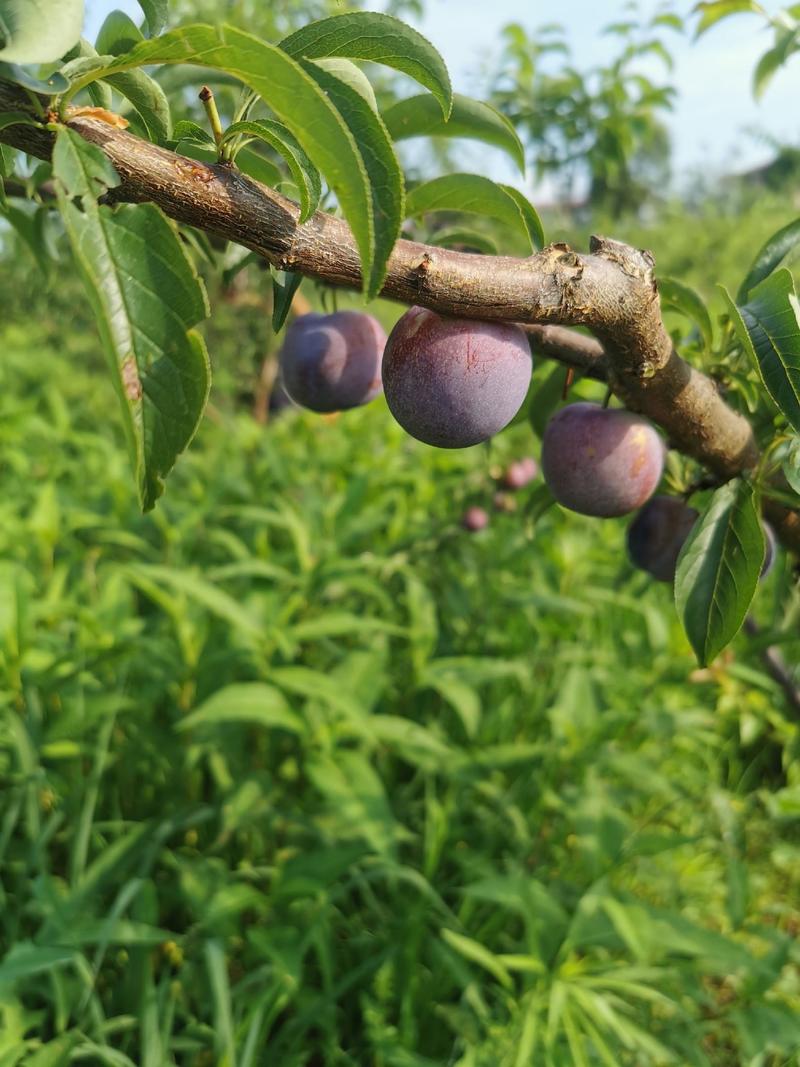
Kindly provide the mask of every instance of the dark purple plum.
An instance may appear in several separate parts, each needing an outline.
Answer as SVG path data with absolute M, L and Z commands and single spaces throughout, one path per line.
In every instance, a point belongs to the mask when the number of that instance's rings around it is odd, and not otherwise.
M 607 409 L 593 403 L 579 402 L 564 407 L 549 420 L 543 438 L 541 459 L 544 479 L 557 501 L 566 508 L 585 515 L 604 518 L 624 515 L 642 506 L 654 492 L 661 478 L 665 454 L 663 442 L 651 424 L 639 416 L 625 410 Z
M 394 417 L 410 435 L 430 445 L 447 448 L 467 447 L 484 441 L 505 427 L 518 411 L 526 396 L 532 372 L 532 362 L 526 334 L 516 324 L 490 323 L 446 317 L 420 307 L 412 307 L 397 322 L 389 337 L 384 353 L 382 373 L 387 403 Z
M 463 528 L 469 532 L 478 532 L 486 528 L 489 523 L 489 516 L 483 508 L 475 506 L 471 506 L 464 514 L 461 521 Z
M 658 495 L 650 499 L 638 513 L 628 527 L 627 536 L 628 554 L 633 564 L 659 581 L 671 582 L 674 578 L 678 556 L 699 515 L 698 511 L 679 498 Z
M 538 465 L 534 457 L 526 457 L 522 459 L 512 462 L 503 474 L 502 483 L 508 489 L 514 491 L 524 488 L 538 476 Z
M 327 315 L 312 313 L 300 316 L 288 327 L 279 357 L 283 386 L 297 404 L 318 412 L 333 412 L 352 408 L 368 403 L 381 392 L 381 362 L 386 336 L 378 321 L 364 312 L 346 310 Z

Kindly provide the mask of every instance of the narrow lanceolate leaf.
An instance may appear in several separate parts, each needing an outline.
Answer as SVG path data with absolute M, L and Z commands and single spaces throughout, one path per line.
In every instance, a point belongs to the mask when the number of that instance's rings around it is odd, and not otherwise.
M 157 82 L 142 70 L 135 69 L 107 76 L 106 81 L 131 103 L 142 120 L 149 138 L 156 143 L 162 144 L 171 137 L 171 117 L 169 103 L 163 89 Z
M 388 108 L 382 116 L 391 137 L 396 141 L 421 136 L 430 136 L 472 139 L 496 146 L 506 152 L 517 165 L 521 172 L 525 172 L 525 158 L 523 146 L 513 126 L 507 118 L 490 105 L 460 94 L 454 94 L 452 110 L 448 119 L 443 118 L 441 107 L 431 94 L 420 94 L 397 102 Z
M 777 70 L 786 63 L 792 53 L 798 50 L 798 29 L 782 31 L 774 47 L 766 51 L 761 57 L 754 71 L 753 78 L 753 94 L 756 100 L 760 99 Z
M 211 374 L 203 339 L 191 328 L 208 314 L 205 292 L 171 223 L 152 205 L 124 205 L 114 210 L 97 205 L 98 194 L 119 182 L 104 154 L 67 128 L 58 132 L 52 160 L 61 215 L 96 318 L 122 406 L 125 428 L 143 510 L 151 509 L 163 490 L 163 481 L 197 429 L 208 395 Z
M 696 291 L 683 283 L 671 278 L 660 277 L 658 285 L 662 303 L 674 308 L 694 322 L 702 336 L 705 348 L 709 350 L 713 344 L 713 329 L 711 319 L 706 304 Z
M 385 257 L 381 263 L 376 248 L 383 258 L 399 236 L 398 205 L 381 202 L 378 210 L 370 178 L 365 157 L 373 154 L 375 138 L 361 147 L 351 132 L 355 105 L 347 122 L 335 104 L 303 65 L 281 49 L 231 27 L 191 26 L 170 32 L 157 39 L 146 41 L 115 60 L 102 76 L 151 64 L 182 63 L 221 70 L 239 79 L 260 95 L 295 137 L 332 189 L 353 232 L 360 254 L 366 296 L 376 295 L 385 271 Z M 88 75 L 72 84 L 73 93 L 99 75 Z M 367 121 L 359 121 L 359 127 L 368 130 Z M 388 166 L 386 154 L 379 165 Z
M 143 11 L 146 17 L 149 36 L 153 37 L 160 33 L 166 23 L 168 6 L 168 0 L 139 0 L 139 4 Z
M 694 526 L 678 560 L 675 587 L 677 609 L 690 643 L 701 665 L 706 666 L 725 648 L 739 630 L 754 596 L 765 554 L 764 535 L 755 502 L 753 486 L 743 480 L 734 480 L 715 492 L 706 511 Z
M 80 37 L 84 10 L 83 0 L 0 0 L 0 61 L 16 64 L 36 64 L 56 61 L 74 45 Z
M 767 391 L 796 432 L 800 432 L 800 308 L 791 273 L 783 267 L 771 275 L 752 290 L 747 303 L 740 306 L 735 304 L 726 290 L 722 289 L 729 306 L 732 321 L 740 342 L 757 365 Z
M 48 95 L 63 93 L 69 88 L 69 82 L 59 71 L 45 78 L 34 77 L 30 72 L 23 67 L 12 63 L 2 61 L 3 52 L 0 52 L 0 79 L 4 81 L 19 85 L 33 92 Z
M 359 147 L 367 174 L 373 217 L 375 221 L 373 261 L 367 279 L 369 291 L 373 293 L 379 292 L 386 274 L 386 265 L 400 231 L 404 216 L 404 181 L 389 135 L 380 117 L 356 90 L 333 74 L 313 62 L 302 61 L 303 67 L 318 84 L 346 123 Z
M 115 9 L 107 17 L 99 30 L 95 45 L 96 52 L 103 56 L 123 54 L 142 41 L 143 36 L 139 28 L 128 15 L 121 11 Z
M 12 125 L 25 125 L 36 126 L 37 124 L 30 114 L 22 112 L 0 112 L 0 130 Z
M 782 462 L 782 469 L 787 481 L 794 492 L 800 496 L 800 437 L 794 437 L 790 443 Z
M 318 207 L 322 192 L 321 179 L 318 171 L 292 133 L 281 123 L 271 120 L 263 119 L 257 121 L 251 120 L 236 122 L 227 128 L 222 139 L 221 145 L 225 146 L 233 137 L 244 136 L 265 142 L 282 156 L 287 164 L 300 193 L 301 213 L 300 222 L 307 220 Z
M 755 13 L 764 13 L 764 9 L 754 0 L 701 0 L 692 11 L 700 16 L 696 32 L 697 38 L 719 21 L 731 15 L 748 12 Z
M 349 85 L 367 101 L 373 111 L 378 112 L 377 99 L 373 88 L 367 77 L 357 64 L 347 59 L 339 57 L 329 57 L 314 60 L 315 64 L 325 69 Z
M 769 238 L 757 254 L 745 278 L 739 288 L 736 299 L 739 304 L 745 303 L 751 290 L 773 272 L 787 255 L 800 243 L 800 218 L 784 226 Z
M 482 215 L 501 221 L 524 235 L 534 248 L 543 244 L 543 230 L 535 210 L 523 195 L 510 187 L 498 184 L 480 175 L 458 173 L 437 178 L 416 187 L 407 194 L 406 213 L 409 217 L 421 215 L 430 211 L 457 211 Z
M 254 682 L 231 685 L 217 691 L 178 724 L 177 730 L 219 726 L 231 723 L 247 724 L 264 728 L 278 728 L 301 734 L 304 728 L 303 722 L 289 707 L 281 691 L 270 685 Z
M 542 223 L 534 207 L 522 193 L 512 186 L 504 184 L 497 185 L 514 203 L 518 210 L 528 237 L 533 247 L 541 250 L 544 246 L 544 232 Z
M 279 271 L 276 267 L 271 267 L 273 286 L 272 328 L 276 333 L 281 330 L 291 307 L 294 296 L 303 279 L 302 275 L 292 272 Z
M 398 19 L 377 12 L 354 12 L 322 19 L 305 26 L 281 42 L 281 47 L 292 56 L 312 59 L 336 56 L 370 61 L 383 64 L 407 74 L 431 91 L 438 101 L 445 116 L 449 115 L 452 104 L 452 91 L 448 71 L 440 54 L 426 38 Z

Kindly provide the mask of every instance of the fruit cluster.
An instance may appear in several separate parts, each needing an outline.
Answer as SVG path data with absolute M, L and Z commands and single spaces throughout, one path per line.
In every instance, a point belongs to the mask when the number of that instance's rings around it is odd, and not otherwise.
M 378 321 L 368 314 L 353 311 L 300 315 L 289 327 L 279 356 L 282 384 L 295 403 L 318 412 L 340 411 L 366 404 L 383 391 L 391 414 L 410 435 L 425 443 L 444 448 L 463 448 L 485 441 L 508 425 L 523 405 L 531 381 L 532 361 L 526 333 L 516 325 L 452 318 L 415 305 L 400 318 L 387 338 Z M 558 504 L 581 514 L 607 519 L 639 511 L 629 527 L 627 541 L 630 560 L 658 581 L 672 581 L 680 552 L 699 514 L 679 497 L 653 496 L 661 480 L 667 450 L 662 439 L 648 420 L 627 411 L 580 401 L 562 408 L 548 421 L 543 437 L 541 458 L 543 478 Z M 502 487 L 513 492 L 526 486 L 539 472 L 531 457 L 514 462 L 503 475 Z M 470 507 L 461 520 L 466 531 L 477 532 L 489 525 L 489 515 L 480 507 Z M 767 554 L 762 575 L 771 567 L 775 551 L 774 535 L 765 523 Z M 515 510 L 508 493 L 497 492 L 494 503 L 498 510 Z

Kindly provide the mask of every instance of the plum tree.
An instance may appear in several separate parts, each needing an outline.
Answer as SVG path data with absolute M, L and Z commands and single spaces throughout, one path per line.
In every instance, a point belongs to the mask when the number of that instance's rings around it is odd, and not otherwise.
M 548 422 L 542 441 L 542 465 L 545 481 L 558 502 L 573 511 L 594 517 L 612 517 L 624 515 L 643 505 L 655 491 L 662 474 L 665 451 L 661 438 L 648 421 L 626 410 L 607 409 L 593 403 L 578 402 L 561 409 Z
M 627 550 L 632 563 L 659 581 L 670 582 L 674 579 L 678 556 L 700 512 L 679 498 L 659 494 L 648 501 L 630 523 L 627 533 Z
M 503 474 L 502 483 L 506 489 L 514 491 L 524 488 L 538 476 L 538 464 L 534 458 L 529 456 L 512 462 Z
M 79 34 L 81 0 L 41 0 L 35 5 L 14 5 L 16 41 L 0 46 L 0 199 L 27 200 L 27 207 L 4 210 L 4 220 L 45 265 L 62 250 L 45 238 L 50 226 L 30 227 L 30 210 L 43 220 L 56 215 L 94 311 L 117 395 L 142 510 L 155 507 L 169 473 L 200 427 L 211 387 L 211 365 L 200 324 L 211 309 L 197 265 L 199 231 L 250 250 L 222 269 L 225 278 L 256 263 L 273 278 L 272 327 L 279 330 L 304 278 L 415 306 L 400 319 L 385 350 L 383 373 L 389 409 L 411 435 L 439 447 L 465 447 L 487 439 L 514 420 L 532 376 L 530 350 L 606 385 L 631 414 L 580 403 L 562 411 L 548 425 L 542 458 L 545 478 L 561 504 L 592 516 L 620 515 L 644 505 L 656 488 L 664 461 L 663 432 L 688 482 L 705 470 L 719 487 L 707 508 L 735 518 L 750 546 L 758 543 L 758 512 L 770 519 L 779 543 L 800 554 L 800 493 L 781 486 L 774 430 L 776 409 L 794 434 L 800 434 L 800 414 L 790 372 L 800 338 L 793 278 L 782 262 L 799 238 L 795 222 L 769 236 L 722 310 L 720 346 L 715 345 L 712 317 L 700 295 L 657 276 L 652 254 L 608 237 L 592 236 L 584 253 L 545 235 L 541 220 L 522 192 L 479 174 L 451 173 L 407 186 L 393 141 L 423 132 L 475 137 L 523 161 L 524 146 L 509 125 L 453 93 L 442 59 L 432 44 L 385 13 L 354 10 L 301 27 L 281 41 L 269 42 L 237 29 L 194 24 L 159 33 L 167 4 L 155 4 L 132 48 L 115 15 L 101 31 L 98 50 L 108 63 L 85 62 Z M 304 317 L 288 330 L 281 355 L 285 388 L 297 403 L 325 413 L 364 404 L 380 390 L 383 331 L 367 314 L 352 311 Z M 737 555 L 721 537 L 704 547 L 722 576 L 724 596 L 687 577 L 682 603 L 699 660 L 724 647 L 740 629 L 755 565 L 753 552 Z M 244 83 L 222 106 L 234 121 L 224 129 L 209 86 L 199 92 L 210 131 L 184 119 L 172 126 L 162 88 L 146 70 L 177 62 L 180 85 L 195 65 L 210 69 L 227 95 L 233 81 Z M 413 76 L 432 94 L 390 104 L 385 124 L 369 115 L 375 95 L 364 78 L 354 100 L 351 83 L 324 65 L 327 59 L 347 69 L 367 58 Z M 522 254 L 473 254 L 495 247 L 494 234 L 445 232 L 431 215 L 487 215 Z M 666 328 L 661 302 L 691 313 L 692 332 Z M 548 410 L 560 380 L 553 374 L 532 397 L 533 412 Z M 56 19 L 43 56 L 42 11 L 78 14 L 67 23 Z M 68 63 L 38 82 L 26 67 L 60 60 Z M 131 120 L 108 109 L 133 86 Z M 697 327 L 713 362 L 697 360 Z M 276 190 L 289 176 L 297 202 Z M 523 477 L 515 471 L 501 490 L 511 493 Z M 717 0 L 701 7 L 723 12 L 731 6 Z M 182 116 L 188 100 L 172 89 Z M 320 210 L 324 192 L 337 211 Z M 709 366 L 737 369 L 710 377 Z
M 469 532 L 478 532 L 486 528 L 489 523 L 489 515 L 483 508 L 476 506 L 470 506 L 464 514 L 461 521 L 462 527 Z
M 299 405 L 318 412 L 330 412 L 349 409 L 366 404 L 381 392 L 381 360 L 386 339 L 383 329 L 373 316 L 361 312 L 345 310 L 328 315 L 311 313 L 300 316 L 288 327 L 279 357 L 283 385 L 290 397 Z
M 506 426 L 518 411 L 526 396 L 532 373 L 530 348 L 525 333 L 515 324 L 481 322 L 442 316 L 425 308 L 414 306 L 399 319 L 389 336 L 384 353 L 382 372 L 386 399 L 393 416 L 410 435 L 427 444 L 448 448 L 462 448 L 485 441 Z

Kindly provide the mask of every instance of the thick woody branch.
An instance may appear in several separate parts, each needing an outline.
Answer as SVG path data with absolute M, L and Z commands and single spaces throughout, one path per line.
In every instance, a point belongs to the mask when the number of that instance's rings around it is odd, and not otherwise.
M 382 295 L 409 304 L 419 304 L 450 315 L 535 325 L 534 347 L 567 363 L 606 378 L 627 407 L 645 414 L 665 430 L 671 445 L 703 463 L 723 479 L 754 467 L 759 456 L 748 421 L 726 405 L 713 382 L 679 357 L 663 324 L 651 255 L 612 240 L 592 238 L 589 254 L 579 254 L 559 243 L 527 258 L 493 257 L 462 253 L 401 239 L 391 254 Z M 298 205 L 226 165 L 208 165 L 177 155 L 94 118 L 75 115 L 69 126 L 103 150 L 120 175 L 121 185 L 109 195 L 115 200 L 155 202 L 170 217 L 243 245 L 279 267 L 349 288 L 361 288 L 360 255 L 347 223 L 320 211 L 301 226 Z M 0 139 L 46 159 L 52 150 L 52 133 L 19 124 L 2 129 Z M 800 552 L 800 517 L 772 502 L 767 513 L 782 541 Z M 0 110 L 29 110 L 30 104 L 17 88 L 0 82 Z M 556 327 L 588 327 L 600 344 L 584 337 Z

